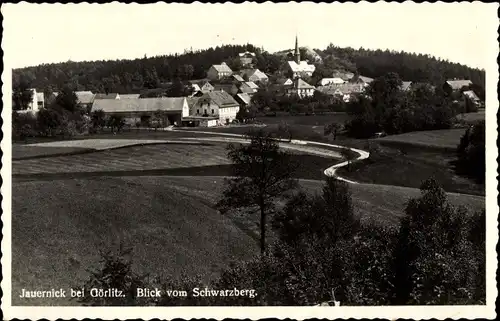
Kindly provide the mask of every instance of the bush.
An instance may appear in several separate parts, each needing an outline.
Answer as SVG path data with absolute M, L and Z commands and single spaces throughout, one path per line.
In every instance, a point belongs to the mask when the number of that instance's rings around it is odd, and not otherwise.
M 473 251 L 472 244 L 469 239 L 469 232 L 467 222 L 467 212 L 461 208 L 455 208 L 448 203 L 444 190 L 433 180 L 429 179 L 421 185 L 422 198 L 410 200 L 405 210 L 406 214 L 402 222 L 393 256 L 393 264 L 395 292 L 394 304 L 470 304 L 476 302 L 475 295 L 480 285 L 477 281 L 482 273 L 481 263 Z
M 137 297 L 137 288 L 147 288 L 152 289 L 152 282 L 145 276 L 140 276 L 132 271 L 132 262 L 130 258 L 132 252 L 132 248 L 126 248 L 121 243 L 118 249 L 114 254 L 112 251 L 100 252 L 101 260 L 101 267 L 93 270 L 88 270 L 90 277 L 85 283 L 77 288 L 84 288 L 86 292 L 84 297 L 76 299 L 83 305 L 88 306 L 129 306 L 140 305 L 140 306 L 153 304 L 155 301 L 148 298 L 141 298 Z M 90 295 L 91 288 L 106 291 L 119 291 L 124 297 L 119 296 L 103 297 L 94 297 Z

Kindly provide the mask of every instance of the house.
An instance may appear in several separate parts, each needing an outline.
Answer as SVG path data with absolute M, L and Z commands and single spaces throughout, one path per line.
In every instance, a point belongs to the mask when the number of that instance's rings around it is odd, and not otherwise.
M 123 117 L 128 124 L 135 124 L 138 122 L 142 122 L 152 117 L 154 113 L 158 111 L 163 112 L 166 116 L 169 124 L 181 124 L 183 118 L 189 116 L 189 107 L 186 97 L 160 97 L 160 98 L 114 99 L 95 99 L 92 105 L 92 111 L 99 110 L 103 110 L 106 115 L 118 115 Z
M 288 85 L 289 86 L 293 84 L 293 83 L 292 79 L 288 78 L 281 78 L 276 81 L 276 83 L 277 85 L 286 86 Z
M 245 81 L 242 77 L 242 76 L 235 74 L 233 74 L 232 77 L 233 80 L 240 82 L 245 82 Z
M 211 79 L 212 80 L 219 80 L 230 76 L 234 73 L 233 72 L 225 62 L 220 63 L 222 64 L 216 65 L 212 65 L 207 72 L 207 78 Z
M 117 93 L 97 93 L 94 99 L 116 99 L 116 100 L 120 99 L 120 95 Z
M 243 82 L 239 87 L 238 93 L 246 93 L 252 95 L 258 91 L 259 87 L 253 82 Z
M 344 102 L 349 102 L 352 97 L 359 94 L 363 93 L 365 89 L 365 85 L 361 83 L 345 83 L 341 84 L 325 86 L 318 87 L 317 90 L 324 94 L 341 98 Z
M 26 110 L 19 111 L 22 112 L 33 112 L 35 113 L 45 106 L 44 99 L 44 94 L 42 91 L 41 93 L 36 91 L 36 89 L 32 88 L 31 89 L 27 89 L 32 92 L 31 100 L 28 104 L 28 105 Z
M 332 84 L 343 84 L 345 81 L 341 78 L 338 77 L 334 78 L 324 78 L 319 81 L 318 85 L 323 86 L 329 85 Z
M 245 93 L 239 93 L 234 97 L 236 101 L 240 104 L 240 108 L 247 108 L 251 103 L 251 96 Z
M 298 61 L 300 62 L 292 61 L 288 61 L 289 74 L 293 79 L 298 78 L 306 76 L 309 77 L 313 74 L 315 70 L 315 66 L 314 65 L 310 65 L 307 61 Z
M 358 80 L 359 82 L 365 84 L 363 85 L 368 86 L 374 79 L 369 77 L 363 76 L 358 76 Z
M 293 85 L 286 89 L 285 91 L 286 95 L 297 95 L 302 98 L 307 97 L 313 96 L 315 89 L 315 87 L 309 84 L 300 78 L 298 78 L 293 81 Z
M 223 91 L 226 92 L 232 96 L 236 95 L 238 93 L 239 89 L 237 85 L 232 83 L 227 83 L 229 84 L 216 84 L 212 87 L 214 87 L 213 92 L 219 92 Z
M 410 81 L 403 81 L 401 87 L 400 87 L 402 91 L 407 91 L 411 90 L 412 86 L 412 82 Z
M 253 58 L 256 56 L 255 53 L 246 51 L 247 52 L 239 53 L 239 58 L 241 63 L 244 67 L 252 64 Z
M 90 108 L 92 105 L 94 101 L 96 95 L 94 94 L 90 91 L 76 91 L 75 94 L 77 97 L 77 102 L 80 107 L 86 108 Z
M 300 52 L 298 44 L 298 38 L 296 37 L 294 56 L 294 60 L 287 63 L 289 76 L 290 75 L 293 79 L 305 76 L 311 77 L 315 70 L 315 65 L 311 65 L 306 61 L 301 61 L 300 56 Z
M 209 92 L 196 99 L 190 110 L 189 117 L 207 117 L 216 118 L 218 125 L 231 123 L 235 119 L 241 105 L 228 93 L 224 91 L 212 91 L 214 92 Z
M 248 81 L 256 82 L 267 83 L 269 80 L 268 76 L 263 72 L 258 69 L 245 69 L 241 71 L 240 72 L 240 76 L 241 75 L 243 79 L 248 79 Z
M 123 94 L 119 96 L 121 100 L 122 99 L 138 99 L 140 98 L 140 94 Z
M 207 92 L 212 91 L 214 90 L 214 86 L 209 82 L 205 80 L 201 80 L 197 81 L 190 81 L 191 86 L 197 91 L 200 91 L 204 93 Z
M 443 89 L 446 93 L 450 94 L 453 92 L 459 91 L 464 87 L 468 87 L 473 84 L 470 80 L 461 80 L 453 79 L 455 80 L 450 80 L 446 81 L 443 85 Z
M 475 92 L 471 90 L 468 90 L 463 92 L 463 95 L 465 103 L 468 104 L 468 103 L 474 105 L 475 107 L 479 107 L 483 104 L 482 103 L 481 99 L 477 96 Z
M 335 71 L 332 75 L 333 78 L 340 78 L 346 82 L 350 81 L 354 78 L 355 74 L 351 72 L 343 71 Z

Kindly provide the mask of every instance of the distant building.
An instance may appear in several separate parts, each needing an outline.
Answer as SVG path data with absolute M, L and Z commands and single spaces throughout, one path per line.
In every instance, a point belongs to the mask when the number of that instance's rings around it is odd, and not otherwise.
M 193 91 L 193 95 L 197 95 L 197 93 L 201 92 L 202 94 L 208 92 L 209 92 L 214 90 L 214 86 L 209 82 L 205 80 L 201 80 L 199 81 L 190 81 L 190 84 Z
M 334 78 L 324 78 L 319 81 L 318 85 L 323 86 L 329 85 L 332 84 L 343 84 L 345 81 L 341 78 L 338 77 Z
M 246 51 L 247 52 L 239 53 L 239 57 L 241 64 L 245 67 L 251 65 L 254 57 L 256 56 L 255 53 Z
M 459 91 L 464 87 L 468 87 L 473 84 L 472 81 L 468 80 L 460 80 L 454 79 L 456 80 L 450 80 L 446 81 L 443 85 L 443 89 L 446 93 L 450 94 L 453 92 Z
M 407 91 L 411 90 L 412 86 L 413 83 L 410 81 L 403 81 L 401 86 L 401 90 L 403 91 Z
M 314 95 L 315 87 L 309 84 L 300 78 L 298 78 L 293 81 L 293 85 L 286 89 L 285 91 L 286 95 L 297 95 L 302 98 L 307 97 L 313 96 Z
M 240 72 L 240 76 L 241 75 L 243 79 L 248 79 L 248 81 L 256 82 L 267 83 L 269 80 L 268 76 L 263 72 L 258 69 L 245 69 L 241 71 Z
M 245 93 L 240 93 L 235 96 L 235 100 L 240 104 L 240 109 L 249 107 L 251 103 L 251 96 Z
M 234 74 L 231 76 L 233 80 L 240 82 L 244 82 L 245 81 L 242 77 L 242 76 L 235 74 Z
M 471 104 L 476 107 L 480 107 L 482 104 L 482 102 L 480 98 L 476 95 L 474 91 L 470 90 L 466 90 L 468 91 L 464 91 L 463 94 L 464 100 L 466 104 Z
M 343 82 L 348 82 L 352 80 L 355 76 L 355 74 L 351 72 L 345 71 L 335 71 L 332 75 L 333 78 L 340 78 L 345 81 Z
M 225 62 L 223 62 L 219 65 L 212 65 L 207 72 L 207 77 L 212 80 L 219 80 L 230 76 L 234 73 L 233 72 Z
M 96 95 L 94 94 L 90 91 L 76 91 L 75 94 L 77 97 L 77 102 L 80 107 L 88 108 L 92 108 L 91 107 L 94 101 Z
M 235 119 L 240 107 L 240 105 L 231 95 L 224 91 L 213 91 L 205 94 L 195 100 L 193 105 L 190 108 L 190 116 L 188 116 L 194 120 L 200 117 L 205 117 L 216 118 L 219 125 L 231 123 Z
M 362 83 L 345 83 L 343 84 L 324 86 L 317 87 L 317 90 L 324 94 L 341 98 L 344 102 L 349 102 L 353 96 L 358 95 L 363 93 L 365 89 L 365 85 Z
M 239 90 L 238 86 L 236 84 L 232 83 L 227 83 L 229 84 L 215 84 L 214 87 L 213 92 L 220 92 L 222 91 L 227 93 L 231 95 L 229 96 L 233 96 L 237 94 Z
M 37 92 L 36 89 L 32 88 L 28 90 L 32 93 L 31 101 L 29 102 L 26 110 L 21 110 L 18 112 L 31 112 L 35 113 L 39 111 L 42 107 L 43 109 L 45 105 L 44 97 L 44 93 L 42 92 Z
M 310 65 L 307 61 L 301 61 L 300 58 L 300 52 L 298 44 L 298 38 L 296 37 L 295 49 L 294 56 L 295 59 L 292 61 L 288 61 L 287 65 L 289 70 L 288 71 L 291 77 L 295 79 L 295 78 L 299 78 L 305 76 L 311 77 L 315 70 L 315 66 L 314 65 Z
M 362 76 L 358 76 L 358 80 L 362 83 L 366 85 L 368 85 L 375 79 L 368 77 Z
M 152 117 L 155 112 L 160 111 L 166 114 L 169 125 L 181 124 L 183 118 L 189 116 L 189 107 L 186 97 L 163 97 L 159 98 L 124 99 L 95 99 L 92 105 L 92 111 L 99 110 L 103 110 L 106 115 L 118 115 L 124 117 L 127 123 L 132 124 L 143 121 Z
M 293 84 L 293 83 L 292 79 L 288 78 L 281 78 L 276 81 L 277 86 L 278 85 L 285 86 L 289 85 L 288 86 Z

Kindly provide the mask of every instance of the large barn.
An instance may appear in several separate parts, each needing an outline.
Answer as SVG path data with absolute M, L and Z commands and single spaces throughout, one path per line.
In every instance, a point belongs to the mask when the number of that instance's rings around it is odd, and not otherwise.
M 155 112 L 161 112 L 167 116 L 169 125 L 180 125 L 183 118 L 189 116 L 189 109 L 186 97 L 163 97 L 159 98 L 125 99 L 121 100 L 105 99 L 95 99 L 92 107 L 92 111 L 99 110 L 103 110 L 106 115 L 119 115 L 123 117 L 127 123 L 134 125 L 138 122 L 144 122 L 151 118 Z

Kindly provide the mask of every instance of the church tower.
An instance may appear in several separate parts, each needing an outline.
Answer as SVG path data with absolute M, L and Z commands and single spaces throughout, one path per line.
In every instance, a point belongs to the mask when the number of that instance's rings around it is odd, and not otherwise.
M 294 54 L 295 60 L 297 64 L 300 64 L 300 52 L 298 44 L 298 38 L 296 34 L 295 50 L 295 53 Z

